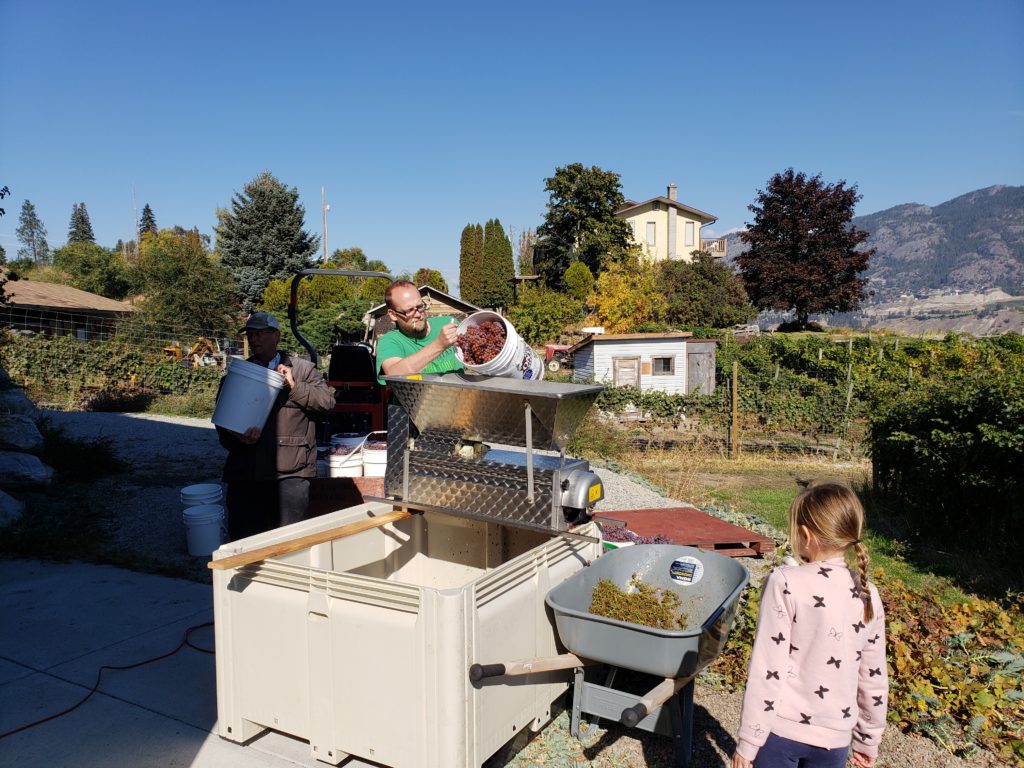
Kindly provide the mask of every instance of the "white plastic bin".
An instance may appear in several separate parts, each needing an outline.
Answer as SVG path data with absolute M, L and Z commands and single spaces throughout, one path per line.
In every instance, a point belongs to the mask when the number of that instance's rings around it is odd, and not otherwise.
M 519 684 L 471 684 L 467 670 L 473 664 L 555 655 L 560 651 L 544 599 L 548 591 L 601 553 L 597 544 L 430 512 L 379 528 L 272 559 L 239 571 L 213 571 L 219 734 L 240 743 L 269 728 L 309 741 L 311 757 L 336 765 L 350 754 L 361 760 L 395 768 L 466 768 L 480 765 L 524 728 L 540 729 L 551 718 L 551 703 L 567 689 L 570 675 L 560 672 L 538 674 Z M 392 511 L 391 505 L 372 502 L 227 544 L 214 554 L 215 559 Z M 596 536 L 596 526 L 581 529 Z

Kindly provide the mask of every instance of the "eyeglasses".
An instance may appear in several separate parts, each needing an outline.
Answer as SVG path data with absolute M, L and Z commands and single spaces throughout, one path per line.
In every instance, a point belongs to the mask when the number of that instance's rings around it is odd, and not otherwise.
M 405 319 L 410 315 L 425 315 L 429 305 L 425 302 L 421 302 L 421 303 L 413 307 L 403 311 L 401 311 L 392 308 L 391 311 L 403 319 Z

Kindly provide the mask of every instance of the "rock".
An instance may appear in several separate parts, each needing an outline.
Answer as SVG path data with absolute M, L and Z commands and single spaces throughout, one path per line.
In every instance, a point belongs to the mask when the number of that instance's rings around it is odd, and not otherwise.
M 24 504 L 18 500 L 0 490 L 0 528 L 4 528 L 18 521 L 22 518 L 24 511 Z
M 33 419 L 26 415 L 19 414 L 5 415 L 0 412 L 0 450 L 8 450 L 32 453 L 38 453 L 42 450 L 44 442 L 43 437 Z
M 37 408 L 32 402 L 24 393 L 17 389 L 8 389 L 4 390 L 0 390 L 0 414 L 17 414 L 29 416 L 34 420 L 39 419 L 39 413 Z
M 37 486 L 50 484 L 55 473 L 53 469 L 45 464 L 37 457 L 30 454 L 5 451 L 0 451 L 0 486 L 7 489 Z

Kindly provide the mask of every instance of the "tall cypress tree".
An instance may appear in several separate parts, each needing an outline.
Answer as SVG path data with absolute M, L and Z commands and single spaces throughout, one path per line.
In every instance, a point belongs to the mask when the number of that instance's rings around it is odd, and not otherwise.
M 476 272 L 476 295 L 473 301 L 473 304 L 482 305 L 483 299 L 482 293 L 483 289 L 483 255 L 484 229 L 478 222 L 474 227 L 472 245 L 472 251 Z
M 484 227 L 483 238 L 482 281 L 481 301 L 483 305 L 496 308 L 508 306 L 512 298 L 512 287 L 510 281 L 514 274 L 514 268 L 511 245 L 499 220 L 495 218 L 488 221 Z
M 216 228 L 217 248 L 222 263 L 230 272 L 238 284 L 246 312 L 257 307 L 270 280 L 290 278 L 299 270 L 311 267 L 320 245 L 320 237 L 303 230 L 305 210 L 299 202 L 297 188 L 285 186 L 267 170 L 245 185 L 241 194 L 234 195 L 230 210 L 218 210 L 219 223 Z
M 479 271 L 479 260 L 475 258 L 475 251 L 474 247 L 476 230 L 476 226 L 468 223 L 462 231 L 460 243 L 460 262 L 459 291 L 461 299 L 474 304 L 478 302 L 480 272 Z
M 38 264 L 49 264 L 50 256 L 49 247 L 46 240 L 46 229 L 38 217 L 34 206 L 27 198 L 22 205 L 16 236 L 23 247 L 18 249 L 17 254 L 19 259 L 29 259 Z
M 148 232 L 154 234 L 158 232 L 155 216 L 149 204 L 145 204 L 140 218 L 139 229 L 140 236 Z
M 95 239 L 86 207 L 84 202 L 73 205 L 68 234 L 68 243 L 82 242 L 85 243 L 95 243 Z

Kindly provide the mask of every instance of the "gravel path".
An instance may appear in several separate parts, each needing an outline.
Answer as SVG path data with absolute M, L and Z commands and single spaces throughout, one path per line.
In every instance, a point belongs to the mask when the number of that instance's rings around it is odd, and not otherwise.
M 182 485 L 218 481 L 225 455 L 210 421 L 203 419 L 125 414 L 46 411 L 47 419 L 71 436 L 87 439 L 109 439 L 120 457 L 130 466 L 129 472 L 98 483 L 94 493 L 111 509 L 111 533 L 117 546 L 157 569 L 176 570 L 198 581 L 210 582 L 205 559 L 187 555 L 179 495 Z M 671 739 L 630 730 L 616 724 L 600 723 L 587 740 L 579 741 L 570 736 L 568 712 L 562 711 L 537 735 L 522 734 L 486 763 L 486 768 L 590 765 L 604 768 L 672 766 Z M 733 747 L 741 706 L 741 694 L 731 694 L 697 684 L 694 731 L 695 768 L 725 768 Z M 952 756 L 928 739 L 905 735 L 891 727 L 885 733 L 877 768 L 991 768 L 1008 765 L 985 752 L 967 761 Z M 600 507 L 607 510 L 681 506 L 685 502 L 663 497 L 655 489 L 606 467 L 593 467 L 604 483 L 606 497 Z M 771 563 L 764 558 L 742 558 L 754 584 L 759 584 Z

